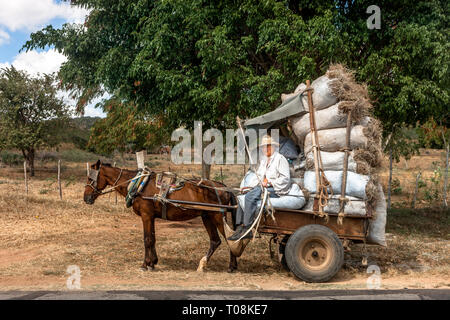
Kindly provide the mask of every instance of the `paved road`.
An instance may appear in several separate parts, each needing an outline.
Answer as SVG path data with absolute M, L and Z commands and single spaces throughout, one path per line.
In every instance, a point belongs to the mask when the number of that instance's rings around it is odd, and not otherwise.
M 450 300 L 450 289 L 422 289 L 414 290 L 406 289 L 404 290 L 326 290 L 304 291 L 94 291 L 4 291 L 0 292 L 0 300 L 206 300 L 210 299 L 215 300 L 350 300 L 446 300 Z

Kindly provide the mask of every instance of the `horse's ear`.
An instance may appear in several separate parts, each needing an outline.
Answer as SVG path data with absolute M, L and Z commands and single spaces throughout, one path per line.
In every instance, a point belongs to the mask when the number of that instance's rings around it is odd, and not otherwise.
M 102 161 L 98 160 L 95 165 L 95 169 L 98 170 L 99 170 L 101 163 L 101 162 Z

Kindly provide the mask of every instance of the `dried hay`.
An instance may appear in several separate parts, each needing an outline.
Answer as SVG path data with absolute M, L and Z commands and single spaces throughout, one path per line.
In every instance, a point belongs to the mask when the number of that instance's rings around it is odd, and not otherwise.
M 367 88 L 367 85 L 357 83 L 354 77 L 354 72 L 346 68 L 340 64 L 335 64 L 330 66 L 326 74 L 327 78 L 337 80 L 330 82 L 330 88 L 335 96 L 342 102 L 340 106 L 342 113 L 348 113 L 351 109 L 352 113 L 352 120 L 357 122 L 369 115 L 373 107 L 370 101 Z

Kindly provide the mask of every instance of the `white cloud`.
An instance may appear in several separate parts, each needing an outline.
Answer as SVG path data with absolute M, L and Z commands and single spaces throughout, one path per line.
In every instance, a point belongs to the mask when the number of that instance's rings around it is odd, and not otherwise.
M 54 0 L 0 0 L 0 24 L 12 31 L 21 30 L 35 31 L 41 28 L 47 23 L 56 18 L 60 18 L 69 22 L 82 23 L 89 11 L 85 9 L 76 6 L 72 6 L 67 2 L 62 2 L 58 3 Z
M 22 52 L 15 57 L 12 64 L 15 68 L 26 71 L 30 74 L 34 76 L 40 73 L 51 73 L 59 71 L 61 64 L 68 59 L 62 54 L 53 49 L 46 51 L 38 52 L 33 50 L 26 52 Z
M 61 66 L 67 59 L 64 55 L 59 53 L 53 49 L 46 51 L 38 52 L 34 50 L 23 52 L 14 57 L 13 63 L 5 62 L 0 64 L 0 69 L 3 68 L 13 66 L 17 69 L 26 71 L 33 76 L 37 76 L 38 74 L 58 72 Z M 101 109 L 95 108 L 95 104 L 99 102 L 103 99 L 109 98 L 110 94 L 105 94 L 101 97 L 96 99 L 85 108 L 85 116 L 95 116 L 104 117 L 106 116 Z M 69 93 L 65 91 L 60 91 L 60 97 L 69 105 L 74 107 L 76 103 L 74 100 L 69 97 Z
M 4 30 L 0 29 L 0 47 L 2 44 L 9 43 L 10 35 L 6 32 Z

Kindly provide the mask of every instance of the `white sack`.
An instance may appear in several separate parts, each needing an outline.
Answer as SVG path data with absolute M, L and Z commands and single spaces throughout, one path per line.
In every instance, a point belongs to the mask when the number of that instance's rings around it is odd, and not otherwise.
M 317 110 L 323 109 L 337 103 L 338 99 L 332 93 L 330 86 L 331 83 L 338 80 L 332 80 L 325 76 L 321 76 L 312 82 L 311 86 L 314 90 L 312 94 L 312 99 L 314 107 Z M 306 109 L 308 109 L 308 100 L 306 92 L 302 98 L 302 102 Z
M 348 172 L 347 175 L 346 192 L 344 193 L 348 196 L 353 196 L 365 200 L 367 199 L 365 189 L 367 184 L 369 180 L 369 176 L 363 175 L 358 174 L 353 172 Z M 326 177 L 331 184 L 332 190 L 334 195 L 341 195 L 341 187 L 343 175 L 343 171 L 324 171 Z M 308 190 L 311 193 L 316 193 L 316 177 L 314 171 L 306 171 L 304 178 L 304 188 Z
M 346 147 L 346 128 L 336 128 L 334 129 L 321 130 L 317 131 L 320 149 L 323 151 L 334 152 L 338 151 Z M 367 148 L 368 140 L 363 131 L 364 127 L 360 125 L 351 127 L 350 144 L 350 149 L 362 148 L 365 149 Z M 306 154 L 310 152 L 312 148 L 311 132 L 306 135 L 304 142 L 304 153 Z
M 283 209 L 299 209 L 303 207 L 306 201 L 305 200 L 303 193 L 300 188 L 297 184 L 293 183 L 289 192 L 287 195 L 281 196 L 278 198 L 271 198 L 269 199 L 271 203 L 274 208 Z M 239 204 L 244 211 L 245 209 L 245 194 L 237 196 Z M 259 209 L 261 205 L 261 200 L 256 204 Z
M 384 193 L 380 183 L 378 186 L 378 199 L 375 206 L 374 211 L 374 218 L 370 220 L 369 225 L 368 243 L 377 244 L 384 246 L 387 246 L 385 236 L 385 231 L 387 215 L 387 208 Z
M 345 152 L 329 152 L 321 151 L 320 153 L 322 160 L 323 166 L 323 170 L 342 171 L 343 169 L 344 160 L 345 156 Z M 356 172 L 357 168 L 357 164 L 353 156 L 353 151 L 349 153 L 348 162 L 348 171 Z M 314 156 L 313 152 L 309 152 L 306 156 L 308 162 L 314 163 Z
M 248 187 L 252 188 L 258 185 L 259 183 L 259 181 L 256 175 L 253 171 L 249 170 L 248 170 L 240 184 L 240 189 L 245 188 L 243 187 Z
M 349 201 L 346 202 L 344 209 L 344 213 L 349 215 L 366 216 L 366 206 L 365 201 L 355 197 L 348 196 Z M 340 210 L 340 200 L 339 202 L 340 195 L 334 195 L 328 200 L 328 204 L 323 208 L 324 212 L 338 214 Z M 314 195 L 315 194 L 311 194 L 310 197 L 303 210 L 313 211 Z
M 346 127 L 347 115 L 339 112 L 339 107 L 340 103 L 337 103 L 325 109 L 319 110 L 315 112 L 316 128 L 318 130 Z M 305 137 L 310 131 L 310 117 L 309 112 L 301 116 L 295 116 L 290 119 L 291 125 L 296 137 L 301 141 L 304 141 Z
M 300 83 L 296 88 L 293 93 L 285 94 L 286 93 L 281 94 L 281 98 L 282 102 L 283 102 L 288 99 L 295 96 L 299 93 L 305 89 L 306 89 L 306 85 L 304 83 Z

